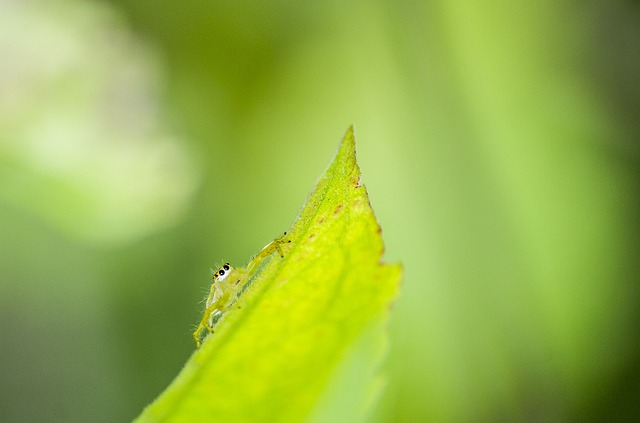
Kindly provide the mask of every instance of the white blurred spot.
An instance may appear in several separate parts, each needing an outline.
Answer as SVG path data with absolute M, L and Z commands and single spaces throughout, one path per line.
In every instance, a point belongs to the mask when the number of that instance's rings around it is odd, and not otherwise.
M 129 241 L 175 223 L 187 207 L 199 180 L 199 175 L 182 142 L 170 132 L 159 109 L 159 87 L 161 78 L 158 61 L 151 50 L 126 29 L 107 4 L 77 0 L 15 1 L 0 0 L 0 201 L 22 209 L 50 223 L 69 235 L 98 243 Z

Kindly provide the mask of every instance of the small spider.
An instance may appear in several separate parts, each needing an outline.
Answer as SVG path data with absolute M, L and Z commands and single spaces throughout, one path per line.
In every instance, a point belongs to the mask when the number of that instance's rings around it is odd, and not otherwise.
M 202 340 L 201 333 L 206 329 L 205 337 L 209 332 L 213 332 L 214 319 L 221 316 L 226 312 L 230 310 L 255 272 L 266 258 L 267 258 L 277 251 L 281 257 L 284 257 L 281 244 L 290 243 L 290 239 L 285 241 L 286 232 L 268 244 L 253 258 L 246 268 L 234 268 L 228 263 L 223 264 L 213 275 L 213 280 L 208 297 L 206 301 L 206 307 L 201 321 L 193 335 L 197 349 L 202 345 Z

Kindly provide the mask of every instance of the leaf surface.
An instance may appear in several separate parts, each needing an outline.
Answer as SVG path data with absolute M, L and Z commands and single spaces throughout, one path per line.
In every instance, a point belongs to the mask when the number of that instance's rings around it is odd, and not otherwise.
M 383 250 L 380 228 L 372 211 L 365 188 L 359 184 L 361 173 L 356 162 L 354 130 L 350 128 L 331 163 L 319 180 L 287 236 L 291 243 L 284 245 L 284 258 L 274 255 L 240 298 L 241 308 L 226 314 L 199 350 L 195 351 L 179 375 L 161 395 L 143 411 L 137 422 L 177 422 L 200 421 L 243 422 L 298 422 L 307 419 L 318 421 L 331 414 L 328 410 L 345 406 L 336 397 L 352 396 L 359 402 L 371 399 L 375 392 L 351 392 L 355 390 L 371 391 L 381 385 L 372 374 L 371 365 L 346 367 L 343 363 L 356 363 L 360 353 L 363 361 L 377 365 L 384 352 L 385 322 L 398 289 L 402 271 L 400 265 L 384 265 L 380 261 Z M 365 384 L 350 383 L 354 378 L 367 379 Z M 345 404 L 356 409 L 364 409 L 366 404 Z M 341 390 L 339 395 L 326 394 L 331 389 Z

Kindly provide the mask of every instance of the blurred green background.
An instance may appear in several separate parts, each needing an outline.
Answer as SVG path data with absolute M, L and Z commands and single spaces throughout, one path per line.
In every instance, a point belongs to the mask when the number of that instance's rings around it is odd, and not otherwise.
M 390 327 L 391 348 L 384 370 L 388 383 L 370 418 L 375 422 L 484 422 L 637 421 L 640 417 L 639 267 L 640 3 L 629 1 L 358 1 L 354 2 L 91 0 L 0 0 L 0 422 L 99 422 L 131 420 L 172 380 L 194 348 L 191 336 L 209 280 L 209 268 L 224 260 L 241 264 L 290 224 L 351 122 L 357 127 L 359 163 L 386 242 L 385 260 L 404 263 L 406 276 Z

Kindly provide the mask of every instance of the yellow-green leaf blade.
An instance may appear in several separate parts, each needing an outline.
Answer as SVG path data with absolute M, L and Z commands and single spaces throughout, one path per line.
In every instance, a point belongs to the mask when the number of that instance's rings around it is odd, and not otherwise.
M 288 235 L 291 242 L 284 247 L 285 258 L 276 257 L 266 266 L 241 298 L 242 309 L 229 313 L 216 328 L 216 333 L 208 337 L 202 348 L 193 355 L 181 373 L 163 394 L 143 412 L 138 421 L 168 421 L 281 422 L 300 421 L 309 415 L 326 388 L 333 374 L 348 350 L 365 331 L 375 324 L 378 332 L 383 330 L 379 322 L 384 318 L 397 291 L 401 273 L 400 267 L 379 264 L 383 248 L 379 227 L 370 206 L 365 188 L 359 185 L 360 172 L 355 159 L 355 141 L 353 131 L 350 127 L 335 157 L 319 181 Z M 380 351 L 373 351 L 372 356 L 380 356 Z

